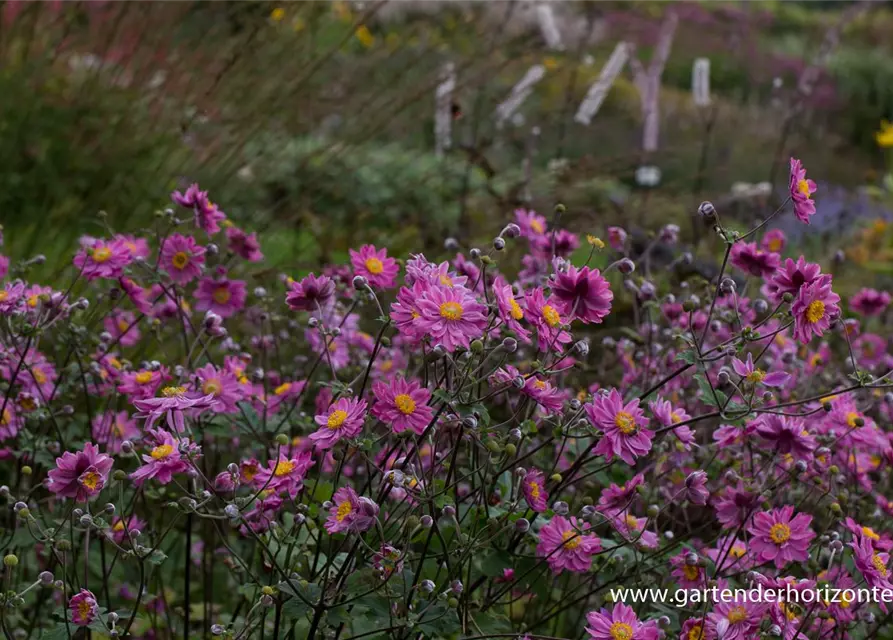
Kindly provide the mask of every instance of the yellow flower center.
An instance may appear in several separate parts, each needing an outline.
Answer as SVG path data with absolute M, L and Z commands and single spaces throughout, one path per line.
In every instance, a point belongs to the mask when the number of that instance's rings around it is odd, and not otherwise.
M 348 416 L 347 412 L 342 410 L 335 410 L 328 416 L 327 423 L 327 427 L 332 430 L 334 430 L 342 426 Z
M 1 302 L 5 301 L 8 297 L 9 296 L 9 292 L 5 290 L 0 290 L 0 302 Z
M 284 460 L 278 462 L 275 469 L 274 474 L 277 477 L 281 477 L 290 473 L 294 470 L 295 465 L 292 461 Z
M 90 618 L 92 614 L 92 605 L 86 600 L 82 600 L 78 605 L 78 610 L 79 616 L 81 620 L 85 620 Z
M 730 555 L 734 558 L 738 559 L 744 556 L 746 552 L 745 548 L 738 546 L 733 546 L 730 551 Z
M 798 180 L 797 189 L 804 197 L 810 198 L 810 191 L 808 181 L 804 179 Z
M 773 543 L 777 545 L 782 545 L 790 539 L 791 533 L 789 526 L 783 523 L 775 523 L 770 529 L 769 536 Z
M 747 619 L 747 612 L 744 607 L 739 605 L 731 609 L 727 615 L 727 618 L 730 624 L 737 624 L 742 622 Z
M 34 380 L 39 384 L 45 383 L 47 379 L 45 374 L 39 369 L 35 368 L 32 373 Z
M 562 532 L 563 547 L 570 550 L 575 550 L 580 544 L 583 538 L 576 531 L 572 530 Z
M 169 398 L 182 396 L 186 392 L 186 388 L 181 386 L 172 386 L 163 388 L 161 392 L 163 396 Z
M 680 415 L 676 412 L 672 412 L 671 415 L 671 420 L 673 424 L 676 424 L 682 421 L 682 419 Z
M 352 504 L 348 501 L 343 501 L 338 507 L 336 514 L 336 520 L 341 523 L 352 511 Z
M 682 569 L 685 578 L 691 581 L 697 580 L 700 575 L 699 567 L 691 565 L 684 565 L 683 570 Z
M 123 521 L 119 521 L 112 527 L 113 531 L 119 532 L 124 530 L 124 523 Z
M 552 306 L 548 305 L 544 305 L 542 308 L 542 314 L 548 325 L 552 327 L 555 327 L 561 324 L 561 319 L 559 314 Z
M 442 274 L 439 276 L 439 280 L 441 284 L 448 287 L 452 287 L 453 285 L 453 280 L 446 274 Z
M 860 414 L 856 412 L 848 412 L 846 418 L 847 425 L 851 428 L 857 428 L 856 421 L 857 419 L 861 418 Z
M 256 475 L 258 470 L 257 466 L 253 464 L 249 464 L 244 466 L 241 470 L 241 472 L 245 479 L 250 482 Z
M 766 375 L 763 371 L 759 369 L 755 369 L 755 370 L 747 375 L 747 380 L 752 383 L 759 383 L 763 381 Z
M 542 234 L 544 232 L 544 228 L 541 222 L 535 219 L 530 222 L 530 226 L 532 230 L 538 234 Z
M 615 424 L 620 431 L 625 435 L 631 435 L 635 433 L 637 429 L 637 427 L 634 416 L 625 411 L 619 411 L 615 417 Z
M 95 472 L 88 472 L 83 475 L 80 482 L 83 486 L 92 491 L 96 489 L 102 476 Z
M 377 275 L 383 273 L 384 267 L 382 261 L 377 258 L 373 257 L 369 258 L 365 261 L 365 267 L 370 274 Z
M 291 387 L 291 383 L 286 382 L 276 387 L 274 391 L 274 395 L 280 396 L 288 392 Z
M 222 390 L 222 386 L 220 380 L 215 378 L 213 378 L 204 382 L 202 389 L 203 393 L 207 395 L 208 394 L 219 395 Z
M 135 381 L 139 384 L 146 384 L 152 381 L 153 377 L 152 372 L 146 371 L 140 371 L 135 377 Z
M 518 320 L 523 319 L 524 315 L 523 311 L 518 303 L 513 299 L 509 299 L 510 309 L 510 314 L 513 319 Z
M 633 630 L 631 626 L 625 623 L 619 622 L 614 622 L 611 626 L 609 632 L 612 640 L 631 640 L 633 636 Z
M 380 366 L 380 370 L 385 373 L 389 372 L 393 369 L 394 365 L 394 361 L 392 359 L 388 359 L 383 361 Z
M 96 263 L 103 263 L 109 260 L 112 256 L 112 251 L 107 247 L 103 247 L 96 249 L 92 252 L 92 260 Z
M 172 258 L 172 263 L 174 267 L 181 270 L 187 266 L 189 262 L 189 255 L 185 252 L 181 251 L 174 254 Z
M 151 457 L 157 460 L 162 460 L 166 458 L 172 454 L 174 449 L 170 444 L 164 444 L 154 447 L 151 452 Z
M 231 298 L 231 294 L 229 288 L 226 286 L 219 286 L 213 291 L 212 297 L 215 302 L 219 304 L 225 304 L 229 302 Z
M 36 307 L 38 303 L 39 297 L 37 294 L 35 294 L 28 297 L 27 302 L 28 306 L 32 308 Z
M 394 402 L 400 412 L 407 416 L 412 415 L 416 408 L 416 403 L 408 394 L 400 394 L 395 397 Z
M 872 564 L 877 571 L 884 577 L 886 578 L 888 574 L 887 569 L 884 562 L 880 556 L 875 553 L 872 557 Z
M 863 535 L 875 541 L 880 540 L 880 536 L 875 532 L 874 532 L 872 528 L 863 525 L 862 530 Z
M 0 425 L 6 426 L 10 424 L 12 419 L 11 413 L 10 413 L 9 409 L 3 409 L 2 416 L 0 416 Z
M 457 321 L 462 318 L 464 310 L 461 304 L 454 302 L 445 302 L 440 305 L 439 311 L 440 316 L 449 321 Z
M 534 386 L 539 390 L 543 390 L 547 388 L 547 384 L 545 381 L 541 380 L 537 380 L 534 382 Z
M 627 515 L 625 519 L 626 524 L 629 529 L 634 530 L 638 530 L 638 520 L 635 516 L 631 515 Z
M 541 495 L 540 491 L 540 487 L 538 483 L 534 481 L 528 482 L 528 489 L 530 494 L 533 499 L 539 499 L 540 495 Z
M 782 240 L 778 238 L 774 238 L 769 241 L 768 246 L 771 252 L 779 252 L 782 248 Z
M 696 624 L 689 631 L 687 636 L 687 640 L 701 640 L 703 635 L 703 628 L 701 624 Z
M 809 304 L 805 311 L 806 320 L 810 323 L 816 323 L 824 317 L 825 313 L 825 306 L 823 302 L 819 300 L 815 300 Z

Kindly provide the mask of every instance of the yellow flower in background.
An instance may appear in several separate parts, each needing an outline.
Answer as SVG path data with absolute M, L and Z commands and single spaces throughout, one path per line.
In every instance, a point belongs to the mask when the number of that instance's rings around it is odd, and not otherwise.
M 298 32 L 303 31 L 306 26 L 306 22 L 302 18 L 299 17 L 294 20 L 293 25 L 293 31 Z
M 551 57 L 547 57 L 543 60 L 543 64 L 546 69 L 551 71 L 555 69 L 560 65 L 560 61 L 557 58 L 549 56 Z
M 277 7 L 271 12 L 270 17 L 274 22 L 280 22 L 285 16 L 285 11 L 282 7 Z
M 889 121 L 883 120 L 881 123 L 881 130 L 875 133 L 875 138 L 878 145 L 883 148 L 888 148 L 893 147 L 893 125 Z
M 588 244 L 600 250 L 604 249 L 605 243 L 598 237 L 591 234 L 587 234 L 586 237 Z
M 364 47 L 369 48 L 374 44 L 375 40 L 374 36 L 370 31 L 365 25 L 362 25 L 357 28 L 356 33 L 356 37 Z
M 333 9 L 337 17 L 341 20 L 347 22 L 352 20 L 352 13 L 346 2 L 338 1 L 333 4 Z

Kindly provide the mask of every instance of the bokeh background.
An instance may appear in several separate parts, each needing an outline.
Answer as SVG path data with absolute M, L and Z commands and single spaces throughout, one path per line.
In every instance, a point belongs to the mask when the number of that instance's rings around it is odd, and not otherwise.
M 860 284 L 889 271 L 887 156 L 893 140 L 883 121 L 893 116 L 893 2 L 416 2 L 4 2 L 0 8 L 0 216 L 12 258 L 45 254 L 48 275 L 68 264 L 79 235 L 149 228 L 173 189 L 197 180 L 232 219 L 245 228 L 261 231 L 268 267 L 298 275 L 325 261 L 344 261 L 348 248 L 367 242 L 388 246 L 397 256 L 422 249 L 436 256 L 449 236 L 468 246 L 492 237 L 520 206 L 550 214 L 557 202 L 568 207 L 561 224 L 578 233 L 603 233 L 606 226 L 617 223 L 644 237 L 670 221 L 681 226 L 683 247 L 709 261 L 717 243 L 696 211 L 701 200 L 712 200 L 725 220 L 750 226 L 785 199 L 788 156 L 800 157 L 819 186 L 818 213 L 807 237 L 785 215 L 779 222 L 814 260 L 828 259 L 842 249 Z M 620 42 L 632 52 L 588 126 L 575 119 L 578 108 Z M 697 59 L 709 59 L 709 101 L 693 96 L 693 67 Z M 644 121 L 655 104 L 659 136 L 643 145 Z M 537 80 L 517 95 L 527 73 Z

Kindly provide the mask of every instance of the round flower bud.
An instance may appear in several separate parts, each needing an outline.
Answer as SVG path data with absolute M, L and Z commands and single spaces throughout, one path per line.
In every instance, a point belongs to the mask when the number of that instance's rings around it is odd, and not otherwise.
M 364 276 L 358 275 L 353 278 L 352 282 L 353 288 L 359 290 L 364 289 L 369 285 L 367 280 Z
M 429 579 L 425 579 L 419 583 L 419 587 L 422 592 L 429 593 L 433 592 L 435 588 L 435 583 Z
M 514 223 L 510 223 L 502 230 L 502 235 L 508 238 L 515 238 L 520 236 L 520 227 Z
M 557 501 L 551 506 L 556 515 L 563 516 L 568 514 L 569 508 L 566 502 L 561 501 Z
M 469 415 L 464 418 L 462 422 L 463 426 L 469 429 L 476 429 L 478 425 L 477 419 L 473 416 Z
M 288 435 L 281 433 L 276 435 L 275 440 L 276 444 L 280 446 L 287 446 L 289 441 Z
M 3 561 L 5 566 L 10 567 L 15 567 L 18 563 L 18 559 L 16 555 L 12 554 L 9 554 L 4 557 Z
M 116 509 L 115 505 L 112 503 L 107 503 L 104 507 L 104 509 L 103 509 L 105 513 L 110 515 L 115 513 Z
M 238 519 L 240 516 L 240 511 L 238 507 L 234 504 L 228 504 L 224 509 L 224 514 L 231 519 Z
M 115 612 L 111 612 L 107 614 L 107 618 L 109 622 L 109 623 L 114 624 L 113 625 L 117 623 L 119 619 L 119 615 Z
M 54 576 L 52 572 L 48 571 L 42 571 L 38 576 L 38 580 L 42 586 L 50 586 L 54 581 Z
M 457 595 L 462 593 L 464 589 L 463 583 L 457 579 L 451 583 L 451 591 Z
M 509 439 L 515 441 L 519 441 L 523 437 L 521 432 L 519 428 L 514 428 L 509 431 L 508 435 Z
M 574 349 L 580 356 L 584 358 L 588 355 L 589 351 L 589 344 L 583 340 L 579 340 L 574 345 Z
M 712 203 L 708 201 L 703 201 L 698 208 L 698 212 L 701 216 L 709 219 L 714 217 L 716 213 L 715 207 Z
M 653 504 L 648 507 L 646 512 L 649 518 L 653 518 L 657 517 L 660 512 L 660 506 Z
M 515 527 L 516 531 L 523 533 L 527 532 L 530 528 L 530 522 L 525 518 L 519 518 L 515 523 Z
M 754 310 L 759 314 L 765 314 L 768 310 L 768 304 L 765 300 L 761 299 L 757 299 L 753 304 Z
M 476 260 L 480 259 L 482 254 L 480 249 L 476 248 L 471 248 L 469 251 L 469 255 L 471 259 Z
M 484 347 L 483 342 L 479 339 L 474 339 L 470 344 L 470 350 L 474 353 L 479 353 L 483 351 Z
M 632 274 L 635 270 L 635 263 L 631 260 L 627 258 L 624 258 L 618 262 L 618 269 L 622 274 L 627 275 Z
M 433 519 L 431 516 L 426 514 L 420 518 L 419 523 L 423 528 L 428 529 L 433 526 Z
M 506 245 L 505 240 L 501 237 L 496 237 L 493 241 L 493 246 L 495 250 L 500 251 L 504 250 Z
M 453 251 L 459 249 L 459 243 L 455 238 L 451 237 L 447 237 L 444 241 L 444 248 L 449 251 Z
M 455 517 L 456 513 L 456 508 L 452 505 L 445 505 L 442 509 L 442 514 L 446 517 L 450 518 Z

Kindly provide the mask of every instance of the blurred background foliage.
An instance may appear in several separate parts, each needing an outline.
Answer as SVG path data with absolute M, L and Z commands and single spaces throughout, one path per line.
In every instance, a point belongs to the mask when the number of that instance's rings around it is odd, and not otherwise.
M 722 210 L 748 220 L 767 214 L 786 186 L 785 160 L 791 154 L 801 157 L 824 191 L 833 210 L 814 251 L 828 253 L 842 232 L 886 216 L 885 155 L 874 134 L 893 113 L 893 8 L 881 1 L 843 27 L 838 41 L 821 61 L 812 91 L 801 96 L 797 85 L 852 2 L 550 2 L 565 45 L 562 51 L 546 46 L 534 3 L 526 2 L 267 2 L 4 2 L 0 19 L 0 218 L 14 259 L 44 252 L 57 266 L 67 261 L 79 234 L 149 227 L 171 189 L 197 180 L 238 224 L 265 231 L 263 247 L 275 267 L 298 272 L 323 260 L 343 260 L 348 248 L 364 242 L 388 244 L 397 254 L 424 248 L 436 253 L 447 235 L 469 242 L 489 238 L 521 203 L 548 212 L 558 200 L 569 207 L 562 224 L 582 234 L 616 223 L 651 228 L 668 221 L 681 223 L 685 241 L 697 250 L 705 235 L 693 215 L 700 200 L 713 199 Z M 619 40 L 633 43 L 646 67 L 663 21 L 672 10 L 681 20 L 662 78 L 660 149 L 646 157 L 640 150 L 642 120 L 638 94 L 628 67 L 621 75 L 589 127 L 573 121 L 575 111 Z M 434 154 L 435 90 L 446 62 L 456 65 L 452 149 L 442 156 Z M 510 120 L 500 126 L 493 112 L 534 64 L 544 65 L 545 76 Z M 701 56 L 711 59 L 711 107 L 695 107 L 691 95 L 692 62 Z M 635 170 L 644 163 L 660 167 L 662 178 L 656 188 L 637 185 Z M 770 193 L 751 198 L 739 183 L 773 182 Z

